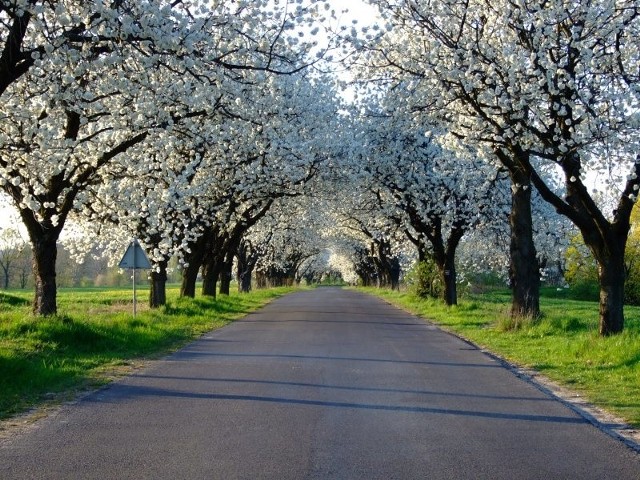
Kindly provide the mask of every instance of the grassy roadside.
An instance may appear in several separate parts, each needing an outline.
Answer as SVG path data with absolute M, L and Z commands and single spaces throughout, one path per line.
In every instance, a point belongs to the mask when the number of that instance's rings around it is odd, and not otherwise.
M 44 402 L 59 402 L 73 397 L 79 390 L 97 387 L 110 381 L 114 376 L 129 371 L 140 360 L 162 356 L 210 330 L 223 326 L 292 290 L 284 288 L 254 291 L 248 294 L 235 294 L 215 300 L 208 298 L 185 299 L 178 298 L 178 288 L 168 288 L 168 306 L 151 311 L 144 302 L 147 292 L 140 291 L 137 317 L 133 319 L 131 289 L 61 289 L 58 299 L 59 315 L 42 318 L 31 315 L 31 292 L 0 293 L 0 419 L 4 419 Z
M 533 324 L 524 324 L 514 329 L 507 329 L 510 298 L 507 292 L 473 295 L 462 300 L 458 306 L 448 307 L 438 301 L 419 298 L 407 292 L 370 289 L 360 289 L 381 297 L 393 304 L 420 316 L 428 319 L 521 366 L 533 369 L 578 392 L 593 403 L 623 418 L 636 428 L 640 428 L 640 307 L 625 307 L 625 333 L 602 339 L 597 333 L 598 304 L 594 302 L 579 301 L 568 299 L 565 292 L 546 291 L 541 300 L 543 319 Z

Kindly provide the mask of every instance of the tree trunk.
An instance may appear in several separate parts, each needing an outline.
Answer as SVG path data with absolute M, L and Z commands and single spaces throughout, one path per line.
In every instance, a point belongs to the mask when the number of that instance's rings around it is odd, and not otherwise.
M 191 251 L 188 256 L 186 256 L 187 265 L 182 272 L 182 282 L 180 292 L 181 297 L 195 298 L 197 277 L 204 260 L 207 244 L 209 231 L 207 231 L 192 244 L 190 246 Z
M 260 271 L 256 271 L 256 285 L 258 289 L 262 289 L 268 287 L 267 283 L 268 281 L 267 276 L 264 272 Z
M 624 257 L 621 259 L 613 259 L 607 264 L 603 264 L 599 266 L 600 297 L 600 307 L 599 332 L 603 337 L 622 332 L 624 328 L 624 315 L 623 311 L 624 301 L 625 274 L 624 265 Z
M 241 249 L 237 256 L 237 275 L 238 289 L 239 293 L 247 293 L 251 291 L 252 287 L 252 274 L 255 267 L 255 262 L 250 261 L 245 251 Z
M 33 270 L 35 285 L 35 294 L 33 306 L 33 312 L 38 315 L 52 315 L 57 313 L 57 293 L 56 280 L 57 236 L 52 236 L 44 235 L 37 238 L 32 237 L 33 265 Z
M 598 277 L 600 290 L 599 321 L 599 334 L 605 336 L 620 333 L 624 330 L 624 293 L 626 277 L 625 258 L 625 250 L 628 232 L 624 229 L 614 232 L 612 228 L 602 240 L 598 233 L 591 230 L 583 232 L 583 239 L 590 249 L 598 265 Z
M 157 308 L 163 305 L 166 305 L 166 292 L 167 270 L 167 261 L 164 261 L 155 266 L 160 270 L 157 272 L 154 268 L 151 272 L 150 294 L 149 301 L 150 308 Z
M 509 272 L 512 291 L 512 303 L 511 316 L 517 316 L 538 317 L 540 313 L 539 301 L 540 283 L 540 275 L 536 251 L 533 239 L 533 231 L 531 209 L 531 191 L 529 178 L 521 171 L 511 172 L 512 186 L 512 205 L 510 217 L 511 236 L 510 247 L 510 268 Z
M 455 266 L 454 255 L 448 255 L 441 271 L 443 286 L 443 300 L 447 306 L 457 305 L 457 274 Z
M 390 278 L 391 286 L 392 290 L 399 290 L 400 286 L 400 279 L 401 269 L 399 260 L 396 258 L 391 259 L 390 274 Z
M 443 283 L 444 287 L 443 296 L 445 302 L 448 306 L 457 305 L 457 274 L 455 261 L 457 249 L 465 233 L 467 227 L 463 221 L 459 219 L 451 229 L 446 244 L 446 248 L 444 252 L 444 260 Z
M 232 266 L 233 256 L 230 261 L 225 261 L 222 266 L 220 274 L 220 294 L 228 296 L 230 295 L 230 287 L 232 276 Z
M 252 271 L 248 268 L 244 268 L 242 272 L 238 276 L 238 287 L 240 293 L 249 293 L 252 289 Z
M 20 274 L 20 288 L 22 289 L 26 289 L 28 281 L 29 275 L 27 267 L 23 267 Z
M 4 288 L 6 291 L 9 287 L 9 282 L 10 278 L 9 271 L 9 265 L 8 262 L 6 266 L 2 265 L 3 273 L 3 280 Z
M 219 263 L 213 255 L 204 262 L 202 274 L 203 280 L 202 291 L 202 295 L 216 298 L 217 294 L 217 284 L 220 272 L 220 267 Z
M 252 287 L 252 274 L 255 266 L 255 262 L 251 262 L 247 254 L 246 250 L 241 248 L 237 255 L 237 275 L 238 289 L 239 293 L 247 293 L 251 291 Z
M 200 269 L 200 265 L 189 263 L 189 265 L 183 270 L 182 275 L 182 280 L 180 292 L 180 297 L 186 297 L 193 298 L 195 297 L 196 285 L 198 273 Z

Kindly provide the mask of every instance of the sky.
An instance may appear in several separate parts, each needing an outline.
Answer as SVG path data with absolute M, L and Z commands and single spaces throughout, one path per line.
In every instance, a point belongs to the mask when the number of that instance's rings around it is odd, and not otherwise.
M 336 11 L 337 14 L 343 10 L 347 9 L 350 11 L 343 15 L 350 21 L 352 19 L 357 19 L 361 24 L 371 23 L 376 15 L 376 9 L 363 0 L 329 0 L 329 2 Z
M 2 192 L 0 192 L 0 228 L 6 228 L 15 225 L 15 218 L 17 215 L 16 209 L 12 208 L 8 201 L 8 197 Z

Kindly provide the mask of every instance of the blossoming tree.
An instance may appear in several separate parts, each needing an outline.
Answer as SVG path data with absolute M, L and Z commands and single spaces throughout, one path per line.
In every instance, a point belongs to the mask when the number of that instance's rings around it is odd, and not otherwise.
M 245 2 L 79 1 L 57 2 L 16 0 L 3 3 L 0 9 L 2 24 L 0 31 L 0 92 L 2 115 L 0 126 L 0 186 L 13 201 L 29 234 L 33 251 L 36 286 L 34 312 L 51 315 L 57 311 L 55 275 L 56 243 L 70 213 L 81 207 L 79 196 L 90 185 L 98 184 L 108 171 L 127 170 L 129 159 L 126 155 L 147 140 L 171 149 L 172 130 L 177 127 L 192 131 L 198 128 L 196 118 L 205 117 L 214 109 L 224 84 L 233 81 L 241 84 L 247 71 L 266 74 L 292 73 L 304 67 L 307 54 L 316 47 L 316 40 L 301 39 L 294 30 L 302 24 L 308 27 L 318 18 L 319 2 L 287 2 L 283 5 L 274 5 L 267 1 Z
M 634 1 L 600 0 L 590 2 L 542 1 L 429 0 L 422 2 L 402 0 L 372 0 L 385 15 L 391 35 L 381 35 L 375 47 L 377 64 L 396 71 L 420 84 L 420 105 L 438 114 L 453 134 L 497 156 L 510 173 L 518 192 L 527 192 L 532 183 L 544 198 L 577 226 L 598 263 L 600 287 L 600 334 L 609 335 L 623 330 L 624 253 L 629 227 L 629 217 L 640 186 L 638 152 L 639 89 L 637 72 L 640 11 Z M 619 194 L 617 204 L 612 212 L 606 212 L 588 187 L 587 180 L 599 178 Z M 561 189 L 557 190 L 545 180 L 545 169 L 565 179 Z

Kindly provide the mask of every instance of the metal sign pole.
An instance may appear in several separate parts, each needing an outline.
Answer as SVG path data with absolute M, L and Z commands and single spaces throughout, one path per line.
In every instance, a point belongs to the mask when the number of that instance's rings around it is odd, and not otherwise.
M 137 249 L 133 248 L 133 266 L 134 264 L 133 273 L 133 313 L 134 319 L 136 316 L 136 269 L 137 271 L 136 266 L 137 266 L 136 261 L 136 250 Z
M 136 269 L 151 269 L 152 266 L 145 252 L 140 246 L 134 237 L 128 248 L 119 264 L 118 264 L 120 268 L 133 270 L 132 280 L 133 282 L 133 315 L 136 316 L 137 310 L 136 285 Z

